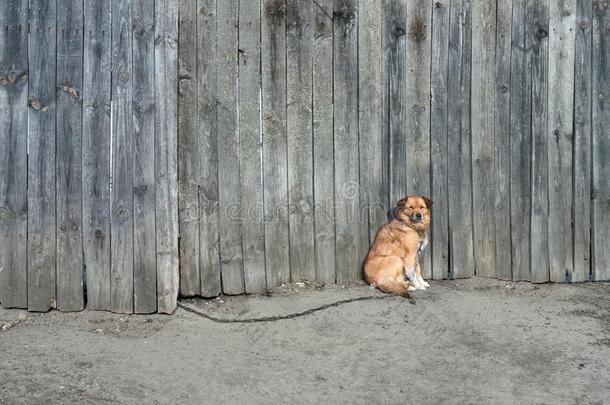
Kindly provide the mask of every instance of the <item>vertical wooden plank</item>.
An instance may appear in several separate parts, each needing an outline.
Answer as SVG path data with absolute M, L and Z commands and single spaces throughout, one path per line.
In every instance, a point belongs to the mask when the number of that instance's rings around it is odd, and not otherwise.
M 124 313 L 133 313 L 133 307 L 133 148 L 132 77 L 132 17 L 131 2 L 113 0 L 112 5 L 112 116 L 112 173 L 111 234 L 111 308 L 113 312 Z
M 406 168 L 407 160 L 405 128 L 407 103 L 405 85 L 405 77 L 407 54 L 406 55 L 407 0 L 389 0 L 384 3 L 384 8 L 386 48 L 386 61 L 388 73 L 388 122 L 389 128 L 388 132 L 389 154 L 389 206 L 395 205 L 397 201 L 406 196 L 407 188 Z
M 268 288 L 277 286 L 290 281 L 289 244 L 289 235 L 287 205 L 288 201 L 287 178 L 286 97 L 286 7 L 285 0 L 263 0 L 261 20 L 262 72 L 263 160 L 264 196 L 265 263 Z
M 431 152 L 430 111 L 431 64 L 432 28 L 432 12 L 433 2 L 422 0 L 412 0 L 408 2 L 407 13 L 407 40 L 406 44 L 407 54 L 406 74 L 405 74 L 408 105 L 406 118 L 407 160 L 407 194 L 431 195 L 431 165 L 430 156 Z M 426 249 L 422 269 L 423 277 L 427 279 L 432 277 L 431 256 L 432 249 Z
M 155 216 L 155 178 L 154 159 L 150 159 L 154 154 L 154 11 L 147 0 L 135 0 L 133 4 L 133 40 L 132 44 L 133 72 L 132 90 L 133 94 L 133 141 L 134 161 L 133 184 L 134 199 L 133 204 L 134 222 L 134 313 L 151 313 L 157 311 L 156 279 Z
M 44 113 L 52 116 L 54 107 L 54 93 L 51 93 L 51 99 L 35 102 L 28 102 L 28 2 L 24 0 L 3 1 L 0 6 L 0 143 L 2 147 L 0 151 L 0 302 L 4 308 L 24 308 L 28 307 L 27 254 L 27 162 L 28 104 L 40 108 L 48 107 Z
M 576 20 L 576 33 L 574 85 L 574 153 L 573 161 L 574 175 L 574 202 L 574 267 L 571 279 L 572 282 L 588 281 L 590 277 L 591 263 L 591 233 L 591 128 L 591 116 L 592 100 L 591 96 L 592 74 L 591 66 L 592 48 L 591 20 L 592 16 L 592 0 L 587 0 L 577 1 Z
M 208 297 L 217 296 L 221 291 L 219 241 L 218 171 L 218 136 L 216 98 L 217 63 L 216 54 L 217 39 L 216 24 L 216 0 L 198 0 L 197 7 L 197 85 L 199 157 L 200 164 L 199 195 L 199 264 L 201 291 L 201 295 Z
M 550 1 L 549 17 L 549 58 L 548 123 L 548 129 L 552 135 L 548 137 L 549 167 L 548 187 L 549 193 L 549 222 L 548 227 L 549 235 L 550 281 L 562 282 L 570 279 L 573 269 L 573 217 L 572 213 L 573 183 L 573 123 L 575 28 L 576 0 L 564 0 L 562 1 Z M 545 23 L 536 22 L 539 27 Z M 542 37 L 538 33 L 537 38 Z
M 45 311 L 56 306 L 56 190 L 55 169 L 56 121 L 55 117 L 56 33 L 56 1 L 31 1 L 30 21 L 33 30 L 30 35 L 28 84 L 31 102 L 27 117 L 22 118 L 29 126 L 28 182 L 28 215 L 27 306 L 30 311 Z M 27 19 L 22 29 L 27 32 Z
M 313 35 L 313 2 L 306 0 L 287 0 L 286 41 L 287 81 L 287 138 L 288 160 L 288 207 L 289 219 L 291 280 L 315 279 L 315 266 L 313 224 L 313 176 L 312 129 L 312 57 Z
M 593 274 L 595 280 L 610 280 L 610 274 L 610 220 L 610 158 L 610 100 L 610 33 L 607 29 L 610 25 L 610 11 L 607 0 L 595 0 L 593 4 L 593 21 L 592 30 L 593 40 L 592 67 L 593 71 L 592 78 L 593 109 L 592 114 L 592 146 L 593 188 L 592 192 L 593 256 Z
M 512 36 L 510 106 L 510 193 L 511 243 L 512 276 L 515 281 L 524 280 L 530 280 L 529 256 L 530 252 L 530 212 L 532 206 L 531 193 L 532 189 L 531 178 L 539 179 L 544 176 L 545 164 L 541 161 L 536 175 L 531 175 L 531 113 L 532 109 L 531 98 L 532 75 L 531 70 L 531 43 L 528 1 L 520 0 L 513 0 L 512 15 Z M 544 213 L 543 207 L 538 207 L 538 211 L 532 214 L 532 227 L 536 215 Z M 546 235 L 545 229 L 541 222 L 539 227 L 541 236 Z M 545 214 L 539 219 L 544 222 Z M 544 154 L 537 159 L 543 158 Z
M 361 226 L 360 257 L 364 261 L 370 244 L 380 226 L 386 221 L 387 203 L 387 172 L 384 174 L 384 149 L 388 145 L 384 142 L 383 119 L 383 111 L 384 64 L 382 44 L 383 36 L 383 8 L 377 1 L 365 0 L 360 3 L 359 36 L 359 59 L 358 63 L 359 75 L 359 116 L 360 188 L 361 192 L 360 197 Z
M 494 217 L 495 187 L 494 128 L 495 112 L 494 108 L 495 96 L 494 66 L 495 62 L 496 3 L 485 0 L 472 0 L 472 84 L 471 91 L 472 113 L 472 146 L 473 212 L 475 245 L 474 246 L 476 274 L 480 276 L 489 277 L 495 276 L 495 232 Z
M 334 21 L 333 29 L 334 35 L 334 123 L 335 135 L 334 139 L 335 161 L 335 221 L 336 243 L 336 275 L 338 283 L 349 283 L 361 279 L 361 272 L 359 211 L 358 209 L 360 192 L 359 185 L 358 142 L 358 104 L 357 100 L 358 82 L 357 52 L 358 48 L 357 33 L 358 7 L 356 0 L 334 0 Z
M 179 241 L 180 261 L 180 295 L 185 296 L 192 296 L 200 293 L 199 254 L 199 193 L 198 186 L 200 153 L 198 149 L 197 84 L 197 19 L 196 0 L 180 0 L 179 5 L 179 25 L 180 45 L 178 49 L 179 61 L 179 73 L 178 138 L 179 221 L 180 237 Z
M 57 308 L 63 311 L 76 311 L 84 309 L 82 231 L 82 194 L 81 189 L 82 151 L 81 147 L 82 115 L 82 101 L 80 95 L 82 91 L 83 53 L 83 0 L 60 0 L 57 4 L 57 68 L 56 121 L 57 135 L 56 144 L 57 242 Z
M 172 313 L 176 310 L 179 285 L 178 220 L 177 148 L 178 64 L 178 12 L 177 3 L 172 0 L 155 0 L 155 109 L 154 122 L 155 144 L 156 215 L 157 287 L 158 313 Z
M 433 215 L 431 241 L 432 269 L 432 277 L 439 280 L 447 278 L 449 273 L 449 227 L 448 206 L 449 202 L 448 187 L 448 88 L 448 64 L 450 0 L 439 0 L 434 3 L 432 19 L 431 77 L 431 106 L 430 110 L 431 152 L 430 160 L 431 164 L 431 179 L 432 183 L 431 196 L 433 203 Z
M 449 25 L 449 42 L 448 75 L 453 79 L 449 81 L 448 92 L 448 158 L 449 232 L 450 254 L 450 278 L 456 278 L 468 277 L 474 275 L 473 231 L 472 206 L 472 188 L 470 98 L 471 68 L 471 17 L 469 0 L 451 0 L 451 7 Z
M 526 135 L 530 131 L 529 127 L 531 124 L 531 151 L 528 146 L 523 145 L 531 155 L 531 189 L 523 189 L 523 195 L 531 198 L 531 246 L 521 246 L 523 250 L 531 252 L 531 271 L 528 267 L 528 263 L 521 262 L 517 280 L 523 279 L 535 282 L 544 282 L 549 280 L 548 221 L 548 127 L 547 121 L 548 113 L 548 42 L 547 38 L 548 28 L 548 0 L 536 0 L 533 11 L 526 10 L 526 46 L 531 54 L 525 62 L 527 78 L 531 77 L 524 96 L 530 101 L 531 110 L 525 111 L 531 113 L 531 121 L 527 121 Z M 515 232 L 513 241 L 520 240 L 519 234 Z M 518 176 L 518 168 L 514 168 L 514 175 Z M 519 212 L 515 211 L 514 217 L 519 218 Z M 530 142 L 529 136 L 526 136 L 524 141 Z
M 264 244 L 262 180 L 262 139 L 260 117 L 260 1 L 256 0 L 240 2 L 239 13 L 239 81 L 240 181 L 240 193 L 241 199 L 243 260 L 245 288 L 247 293 L 261 293 L 266 291 Z
M 223 291 L 228 294 L 239 294 L 244 292 L 241 217 L 240 192 L 239 153 L 239 136 L 237 102 L 238 74 L 238 2 L 233 0 L 226 2 L 218 2 L 218 38 L 222 39 L 218 44 L 218 78 L 217 89 L 218 95 L 219 183 L 223 185 L 219 190 L 219 196 L 221 215 L 221 225 L 220 244 Z
M 83 207 L 83 256 L 86 268 L 87 308 L 94 310 L 110 310 L 110 288 L 111 282 L 110 267 L 110 141 L 111 65 L 111 3 L 105 0 L 85 1 L 84 16 L 83 94 L 83 129 L 82 138 L 83 158 L 82 179 Z
M 407 173 L 407 194 L 417 194 L 430 197 L 431 188 L 430 167 L 430 105 L 431 39 L 432 7 L 433 3 L 427 0 L 410 0 L 407 7 L 407 38 L 406 45 L 407 59 L 405 76 L 408 105 L 406 119 L 407 165 L 404 169 Z M 423 278 L 431 278 L 431 270 L 430 249 L 427 248 L 422 268 Z
M 315 21 L 313 51 L 313 82 L 313 165 L 315 253 L 316 280 L 329 284 L 334 283 L 336 279 L 335 266 L 334 198 L 334 161 L 333 138 L 333 41 L 332 0 L 321 0 L 314 3 L 314 15 Z
M 495 168 L 496 172 L 495 193 L 495 240 L 496 276 L 501 279 L 512 280 L 511 259 L 510 201 L 510 91 L 511 83 L 512 1 L 500 1 L 497 3 L 495 57 L 495 124 L 494 128 L 495 134 Z

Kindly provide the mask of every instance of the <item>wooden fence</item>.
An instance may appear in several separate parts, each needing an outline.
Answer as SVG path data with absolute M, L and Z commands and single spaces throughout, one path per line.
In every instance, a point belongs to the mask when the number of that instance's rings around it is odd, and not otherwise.
M 122 312 L 171 312 L 175 307 L 179 272 L 180 294 L 209 296 L 255 292 L 300 279 L 345 283 L 361 279 L 361 262 L 378 227 L 386 220 L 386 210 L 405 194 L 420 193 L 434 200 L 430 250 L 424 264 L 424 275 L 435 279 L 480 276 L 536 282 L 610 280 L 610 11 L 606 0 L 227 0 L 29 0 L 5 0 L 0 7 L 0 303 L 9 308 L 78 310 L 85 306 Z

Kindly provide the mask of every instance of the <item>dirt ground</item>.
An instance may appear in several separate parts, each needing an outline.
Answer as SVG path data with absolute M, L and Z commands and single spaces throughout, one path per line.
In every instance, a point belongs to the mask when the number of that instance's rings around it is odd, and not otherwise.
M 454 281 L 434 282 L 429 290 L 415 293 L 417 304 L 395 297 L 348 302 L 291 319 L 252 323 L 219 323 L 179 308 L 175 315 L 123 316 L 100 312 L 30 314 L 22 311 L 0 309 L 0 404 L 95 403 L 159 404 L 188 403 L 215 404 L 366 404 L 453 403 L 610 404 L 610 283 L 588 283 L 577 285 L 536 285 L 480 279 Z M 209 301 L 189 300 L 184 302 L 189 308 L 219 319 L 240 319 L 290 315 L 346 299 L 382 295 L 368 287 L 330 288 L 304 285 L 286 287 L 268 296 L 239 296 Z

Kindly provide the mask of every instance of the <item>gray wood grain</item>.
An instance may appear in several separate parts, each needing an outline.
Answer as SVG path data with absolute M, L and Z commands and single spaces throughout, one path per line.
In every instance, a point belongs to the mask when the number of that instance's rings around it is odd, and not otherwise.
M 111 308 L 114 313 L 133 313 L 133 192 L 133 124 L 132 101 L 132 13 L 131 2 L 112 0 L 112 60 L 113 64 L 112 77 L 112 166 L 111 239 Z
M 494 74 L 495 64 L 496 4 L 485 0 L 472 0 L 472 84 L 471 91 L 472 113 L 472 150 L 473 206 L 475 271 L 478 276 L 491 277 L 495 276 L 495 223 L 494 219 L 495 185 L 494 128 L 495 112 L 494 108 L 496 88 Z
M 607 28 L 610 24 L 610 11 L 607 1 L 598 0 L 593 2 L 592 47 L 592 91 L 593 97 L 592 126 L 592 164 L 593 188 L 592 192 L 593 256 L 593 275 L 595 280 L 610 280 L 610 230 L 610 174 L 610 139 L 608 135 L 610 131 L 610 63 L 610 33 Z
M 82 156 L 81 144 L 82 118 L 82 101 L 81 97 L 83 64 L 83 0 L 58 0 L 57 5 L 57 46 L 56 99 L 56 126 L 57 130 L 56 147 L 57 247 L 57 308 L 63 311 L 78 311 L 84 309 L 82 234 L 82 194 L 81 190 Z
M 86 269 L 87 308 L 93 310 L 110 310 L 110 287 L 111 283 L 110 260 L 110 159 L 111 47 L 111 3 L 105 0 L 85 1 L 84 9 L 83 89 L 82 93 L 83 107 L 82 157 L 83 229 L 83 257 Z
M 132 54 L 133 60 L 133 153 L 134 171 L 133 175 L 134 249 L 134 313 L 151 313 L 157 311 L 156 280 L 155 211 L 155 177 L 154 154 L 154 9 L 148 0 L 136 0 L 132 2 L 133 30 Z
M 406 167 L 407 161 L 405 126 L 407 111 L 407 94 L 405 89 L 406 49 L 406 28 L 407 0 L 390 0 L 384 3 L 385 32 L 386 44 L 386 58 L 388 81 L 388 121 L 389 162 L 388 166 L 389 176 L 389 205 L 393 206 L 406 195 L 407 189 Z
M 311 280 L 315 278 L 314 228 L 313 215 L 313 167 L 312 122 L 312 53 L 314 29 L 313 1 L 287 0 L 286 41 L 287 81 L 287 139 L 288 161 L 288 200 L 291 281 Z
M 572 214 L 573 194 L 573 138 L 574 70 L 576 0 L 565 0 L 560 2 L 550 1 L 549 15 L 550 19 L 548 30 L 549 35 L 548 108 L 548 160 L 549 174 L 548 178 L 549 222 L 548 226 L 549 240 L 550 274 L 551 281 L 562 282 L 571 277 L 573 270 L 573 218 Z
M 512 10 L 512 40 L 511 71 L 510 140 L 511 240 L 512 276 L 515 281 L 531 279 L 529 264 L 530 246 L 530 219 L 532 223 L 532 235 L 536 233 L 534 217 L 530 218 L 533 201 L 530 193 L 535 190 L 531 183 L 532 174 L 531 170 L 532 158 L 531 154 L 532 76 L 532 69 L 531 46 L 532 42 L 531 11 L 527 1 L 519 0 L 514 0 Z M 546 167 L 544 161 L 545 154 L 542 149 L 536 159 L 539 163 L 534 176 L 544 182 Z M 539 238 L 545 237 L 546 233 L 544 222 L 546 218 L 546 208 L 540 206 L 534 209 L 536 215 L 540 214 Z M 542 239 L 540 241 L 535 245 L 543 248 Z M 540 188 L 538 192 L 543 193 L 545 188 Z M 540 193 L 540 202 L 545 198 Z
M 592 99 L 591 95 L 592 77 L 591 73 L 592 41 L 591 23 L 592 19 L 592 0 L 577 1 L 575 28 L 576 34 L 574 77 L 574 154 L 573 158 L 574 178 L 574 266 L 570 282 L 588 281 L 590 277 L 591 265 L 591 166 L 591 125 Z
M 425 0 L 413 0 L 408 2 L 407 11 L 407 35 L 406 47 L 407 59 L 405 76 L 405 88 L 407 95 L 406 131 L 405 135 L 407 144 L 407 164 L 405 169 L 407 173 L 407 194 L 421 195 L 429 197 L 431 193 L 430 163 L 430 94 L 431 50 L 432 2 Z M 422 269 L 423 277 L 427 279 L 432 276 L 430 254 L 431 249 L 426 249 Z
M 27 286 L 27 259 L 26 255 L 27 237 L 27 153 L 28 85 L 28 37 L 27 33 L 28 15 L 28 2 L 24 0 L 3 1 L 0 5 L 0 143 L 0 151 L 0 302 L 4 308 L 28 308 Z M 45 100 L 51 105 L 46 112 L 53 116 L 54 101 Z M 44 108 L 39 104 L 34 103 L 36 107 Z
M 359 200 L 360 196 L 358 150 L 358 54 L 357 28 L 358 24 L 358 9 L 356 0 L 334 0 L 334 21 L 333 27 L 334 37 L 334 114 L 335 186 L 335 221 L 336 243 L 336 277 L 338 283 L 349 283 L 361 279 L 361 268 L 362 260 L 360 247 Z
M 221 216 L 220 250 L 223 291 L 228 294 L 239 294 L 244 292 L 241 217 L 240 194 L 239 153 L 239 136 L 237 102 L 238 64 L 238 2 L 217 2 L 218 28 L 218 38 L 223 38 L 218 43 L 218 70 L 219 74 L 217 78 L 218 110 L 219 163 L 218 172 L 220 188 L 219 193 Z
M 384 93 L 384 62 L 382 45 L 383 33 L 383 9 L 377 1 L 361 1 L 360 6 L 359 33 L 359 107 L 359 125 L 360 201 L 360 256 L 362 260 L 366 257 L 369 246 L 378 230 L 386 220 L 387 204 L 387 171 L 384 172 L 384 158 L 386 154 L 387 144 L 384 137 L 383 124 L 384 103 L 382 98 Z
M 495 99 L 495 170 L 496 174 L 495 191 L 495 240 L 496 276 L 501 279 L 512 280 L 511 256 L 510 203 L 510 91 L 511 85 L 512 1 L 499 1 L 497 5 L 495 49 L 496 56 L 495 69 L 495 84 L 496 88 Z
M 172 313 L 176 310 L 179 284 L 178 221 L 177 146 L 178 66 L 178 10 L 176 2 L 172 0 L 155 0 L 155 112 L 154 117 L 155 151 L 156 209 L 157 290 L 158 312 L 165 313 Z
M 197 5 L 197 77 L 198 129 L 200 170 L 199 187 L 199 265 L 201 289 L 201 295 L 208 297 L 217 296 L 221 291 L 219 240 L 218 169 L 218 135 L 216 97 L 216 86 L 217 76 L 216 59 L 217 37 L 216 0 L 198 0 Z
M 448 75 L 453 79 L 449 81 L 448 92 L 448 155 L 449 227 L 450 273 L 451 278 L 471 277 L 474 273 L 473 231 L 472 206 L 471 126 L 470 117 L 471 49 L 471 25 L 470 0 L 451 0 L 451 7 L 449 25 L 449 42 Z
M 431 198 L 433 202 L 432 214 L 431 248 L 432 277 L 439 280 L 448 278 L 449 272 L 449 225 L 448 206 L 449 202 L 448 187 L 448 90 L 449 83 L 448 70 L 450 0 L 443 0 L 434 2 L 432 20 L 431 39 L 432 43 L 431 54 L 431 72 L 430 76 L 431 84 L 430 128 L 431 136 L 430 142 L 431 184 Z
M 263 215 L 262 141 L 260 114 L 260 1 L 255 0 L 240 3 L 239 13 L 239 121 L 240 141 L 239 145 L 240 179 L 240 199 L 241 197 L 243 264 L 245 290 L 249 293 L 262 293 L 266 291 Z
M 531 280 L 535 282 L 545 282 L 549 279 L 548 236 L 548 127 L 547 121 L 549 80 L 548 73 L 548 40 L 545 34 L 548 30 L 548 1 L 536 1 L 534 9 L 525 9 L 526 16 L 525 29 L 526 36 L 525 43 L 526 49 L 531 49 L 531 57 L 527 56 L 524 74 L 529 85 L 523 88 L 525 97 L 531 109 L 524 112 L 531 114 L 531 119 L 524 122 L 522 132 L 527 135 L 522 141 L 527 143 L 521 151 L 515 150 L 515 154 L 526 153 L 531 156 L 531 176 L 530 185 L 522 190 L 521 199 L 531 199 L 531 219 L 531 242 L 526 245 L 523 241 L 524 236 L 518 233 L 521 228 L 513 229 L 513 243 L 521 241 L 522 252 L 531 252 L 531 272 L 528 268 L 529 263 L 525 262 L 521 259 L 519 271 L 513 275 L 515 280 Z M 516 182 L 523 173 L 519 174 L 518 165 L 513 171 Z M 522 213 L 515 211 L 514 218 L 519 219 Z M 513 104 L 517 110 L 514 114 L 520 113 L 516 100 Z M 519 122 L 520 117 L 514 116 L 514 122 Z M 516 249 L 512 254 L 521 254 Z M 524 158 L 520 157 L 517 161 L 522 162 Z M 531 131 L 531 149 L 529 135 Z M 514 258 L 513 263 L 518 259 Z
M 290 281 L 289 237 L 287 205 L 288 201 L 286 113 L 286 7 L 285 0 L 263 0 L 261 7 L 262 86 L 263 146 L 264 207 L 265 255 L 267 286 L 271 288 Z
M 29 142 L 28 171 L 28 206 L 27 281 L 28 309 L 32 311 L 46 311 L 56 306 L 56 185 L 55 174 L 56 162 L 55 158 L 56 132 L 55 122 L 56 28 L 56 1 L 32 1 L 31 6 L 30 21 L 33 27 L 27 49 L 29 54 L 29 68 L 27 86 L 30 100 L 38 100 L 41 108 L 35 109 L 36 102 L 31 101 L 27 119 L 23 117 L 24 121 L 29 122 L 28 135 Z
M 334 284 L 336 279 L 335 266 L 334 198 L 334 161 L 333 138 L 333 41 L 332 0 L 321 0 L 314 3 L 314 16 L 315 20 L 313 50 L 313 76 L 312 80 L 313 92 L 313 164 L 315 255 L 316 280 L 329 284 Z
M 198 93 L 197 50 L 197 7 L 196 0 L 180 0 L 179 5 L 179 34 L 180 42 L 178 50 L 179 59 L 178 140 L 179 221 L 180 237 L 179 249 L 180 253 L 180 295 L 185 296 L 193 296 L 200 293 L 199 254 L 199 191 L 200 159 L 198 135 L 197 98 Z

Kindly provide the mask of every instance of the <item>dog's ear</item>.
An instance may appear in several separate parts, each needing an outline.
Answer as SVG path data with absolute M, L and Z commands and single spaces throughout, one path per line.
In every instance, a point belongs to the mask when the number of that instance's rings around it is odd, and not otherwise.
M 427 208 L 429 209 L 431 208 L 433 204 L 432 200 L 424 196 L 422 196 L 422 200 L 423 199 L 425 203 Z
M 405 197 L 401 199 L 396 203 L 396 208 L 399 209 L 403 209 L 407 204 L 408 198 L 410 197 Z

